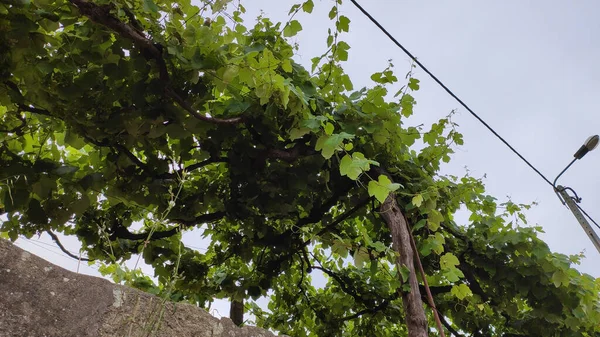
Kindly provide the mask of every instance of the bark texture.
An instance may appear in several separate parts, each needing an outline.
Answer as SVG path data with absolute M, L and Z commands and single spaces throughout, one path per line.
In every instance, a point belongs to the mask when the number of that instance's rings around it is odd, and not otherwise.
M 410 292 L 403 292 L 402 297 L 409 337 L 424 337 L 428 336 L 427 319 L 424 310 L 414 264 L 414 252 L 411 246 L 410 235 L 406 221 L 393 193 L 391 193 L 381 207 L 381 215 L 388 226 L 391 233 L 394 249 L 399 255 L 397 262 L 398 269 L 404 266 L 409 269 L 409 278 L 408 283 L 410 287 Z
M 243 300 L 241 301 L 232 300 L 230 306 L 230 318 L 236 326 L 241 326 L 244 320 L 243 315 L 244 317 L 244 305 Z

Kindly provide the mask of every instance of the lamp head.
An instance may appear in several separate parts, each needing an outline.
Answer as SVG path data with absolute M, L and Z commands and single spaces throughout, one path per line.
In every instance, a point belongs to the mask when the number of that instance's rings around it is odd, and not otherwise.
M 598 145 L 600 138 L 597 134 L 593 136 L 589 137 L 585 142 L 574 155 L 575 159 L 580 159 L 584 156 L 590 151 L 594 150 Z

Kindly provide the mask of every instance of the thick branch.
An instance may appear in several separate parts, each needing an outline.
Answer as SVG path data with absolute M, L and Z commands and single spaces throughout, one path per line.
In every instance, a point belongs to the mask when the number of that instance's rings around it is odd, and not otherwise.
M 50 117 L 53 117 L 50 112 L 44 109 L 37 108 L 23 104 L 18 104 L 18 106 L 20 110 L 29 112 L 33 113 Z
M 220 124 L 236 124 L 244 122 L 244 119 L 241 117 L 237 117 L 225 119 L 221 119 L 212 117 L 205 116 L 199 113 L 179 95 L 173 90 L 169 88 L 166 88 L 166 95 L 173 99 L 178 105 L 189 113 L 194 117 L 200 120 L 213 123 Z
M 406 221 L 393 193 L 390 194 L 381 207 L 381 215 L 390 230 L 395 251 L 399 254 L 397 261 L 397 268 L 406 267 L 409 271 L 409 277 L 408 284 L 411 291 L 402 293 L 403 306 L 406 314 L 406 320 L 409 337 L 428 337 L 427 318 L 425 314 L 414 264 L 414 253 L 411 246 L 410 237 L 411 234 L 408 229 Z
M 222 158 L 210 158 L 200 162 L 192 164 L 179 171 L 180 175 L 183 171 L 188 172 L 201 168 L 213 163 L 222 163 L 228 162 L 228 158 L 224 157 L 220 157 Z
M 139 233 L 131 233 L 126 227 L 120 226 L 114 228 L 110 237 L 112 241 L 118 238 L 130 240 L 155 240 L 170 237 L 183 230 L 196 224 L 218 220 L 225 216 L 225 212 L 214 212 L 216 213 L 205 214 L 197 217 L 193 220 L 175 219 L 171 219 L 170 221 L 179 223 L 180 225 L 169 230 L 163 231 L 154 231 L 151 236 L 149 232 Z
M 86 258 L 80 257 L 72 253 L 65 248 L 60 241 L 57 235 L 52 232 L 53 231 L 47 230 L 46 232 L 53 240 L 61 250 L 62 251 L 70 257 L 78 260 L 85 261 L 94 261 L 94 260 Z
M 27 126 L 27 122 L 25 118 L 26 117 L 21 116 L 19 111 L 14 117 L 18 119 L 21 123 L 17 126 L 10 129 L 0 129 L 1 134 L 2 133 L 17 133 L 17 135 L 22 135 L 23 133 L 23 129 Z
M 346 321 L 355 319 L 363 315 L 368 314 L 373 314 L 378 312 L 386 308 L 389 304 L 388 300 L 384 300 L 378 305 L 377 306 L 361 310 L 352 315 L 347 316 L 340 319 L 340 321 Z
M 244 320 L 243 318 L 244 314 L 244 303 L 243 299 L 239 301 L 236 300 L 232 298 L 231 300 L 230 307 L 230 318 L 233 322 L 235 325 L 240 326 L 243 324 Z
M 462 337 L 464 336 L 457 331 L 456 331 L 449 322 L 447 322 L 443 315 L 439 314 L 440 320 L 441 322 L 452 335 L 456 337 Z
M 124 146 L 120 144 L 115 144 L 110 147 L 112 147 L 126 156 L 134 163 L 143 170 L 147 173 L 149 173 L 150 169 L 149 171 L 147 164 L 143 162 L 137 157 L 128 149 Z
M 369 312 L 373 313 L 384 309 L 388 305 L 390 301 L 396 299 L 396 294 L 394 294 L 389 298 L 383 299 L 383 301 L 376 305 L 374 301 L 364 299 L 352 285 L 351 282 L 344 280 L 341 276 L 334 272 L 321 266 L 310 266 L 311 269 L 316 269 L 321 271 L 329 276 L 336 281 L 342 290 L 347 294 L 351 296 L 358 302 L 362 304 L 367 307 L 366 311 L 355 317 L 354 318 Z
M 341 198 L 349 193 L 353 186 L 352 184 L 348 183 L 339 187 L 339 190 L 319 206 L 314 203 L 308 216 L 303 218 L 299 219 L 294 228 L 286 231 L 274 237 L 267 238 L 257 243 L 272 242 L 283 242 L 283 240 L 293 234 L 296 230 L 296 228 L 301 228 L 307 225 L 317 223 L 322 220 L 323 216 L 334 206 L 338 203 Z M 311 242 L 301 242 L 300 248 L 306 247 Z M 286 255 L 286 259 L 292 256 L 295 252 L 291 251 Z M 350 215 L 348 213 L 346 217 Z
M 111 7 L 106 5 L 101 6 L 85 0 L 70 0 L 70 2 L 78 8 L 81 14 L 87 17 L 94 22 L 103 25 L 123 37 L 132 40 L 137 47 L 146 55 L 155 60 L 159 70 L 160 81 L 165 84 L 165 95 L 171 98 L 182 108 L 196 118 L 200 120 L 217 124 L 237 124 L 243 122 L 243 118 L 239 117 L 226 119 L 222 119 L 204 116 L 198 112 L 179 95 L 172 89 L 168 87 L 170 80 L 168 70 L 163 55 L 163 49 L 161 45 L 153 43 L 144 33 L 132 26 L 119 20 L 110 13 Z
M 431 294 L 434 295 L 442 294 L 450 292 L 453 286 L 451 285 L 447 285 L 445 286 L 436 286 L 430 287 Z M 422 294 L 425 294 L 426 290 L 424 285 L 419 285 L 419 289 Z M 426 297 L 424 296 L 423 296 L 424 298 Z
M 316 154 L 317 152 L 312 148 L 305 145 L 306 144 L 298 143 L 290 149 L 284 149 L 286 150 L 278 149 L 270 149 L 266 150 L 265 157 L 272 159 L 277 159 L 285 161 L 289 163 L 295 162 L 300 156 Z
M 94 22 L 105 26 L 109 28 L 120 35 L 133 41 L 135 45 L 154 59 L 159 67 L 160 79 L 165 83 L 169 83 L 169 74 L 164 60 L 162 54 L 162 49 L 156 45 L 141 32 L 128 24 L 121 21 L 110 14 L 111 6 L 102 6 L 83 0 L 70 0 L 70 2 L 76 6 L 82 14 L 90 19 Z
M 407 225 L 410 238 L 411 247 L 415 255 L 415 261 L 419 269 L 423 281 L 427 296 L 427 301 L 430 306 L 433 310 L 434 318 L 436 322 L 438 330 L 439 330 L 441 337 L 445 337 L 445 333 L 444 333 L 441 321 L 439 317 L 431 291 L 427 281 L 426 275 L 420 259 L 419 253 L 414 240 L 410 226 L 408 225 L 408 221 L 404 215 L 405 223 L 406 221 Z

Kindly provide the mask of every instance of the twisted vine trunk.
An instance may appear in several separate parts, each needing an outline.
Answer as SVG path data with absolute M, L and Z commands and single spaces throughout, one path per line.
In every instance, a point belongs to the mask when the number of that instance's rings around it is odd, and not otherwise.
M 399 269 L 404 265 L 409 271 L 409 278 L 408 283 L 410 287 L 410 292 L 402 292 L 402 297 L 403 305 L 406 316 L 406 321 L 409 337 L 424 337 L 428 336 L 427 319 L 424 310 L 415 269 L 414 264 L 414 252 L 411 246 L 410 235 L 406 221 L 393 193 L 390 194 L 381 207 L 381 215 L 388 226 L 391 233 L 394 249 L 399 255 L 397 262 L 397 268 Z
M 230 309 L 230 318 L 236 326 L 241 326 L 244 320 L 243 315 L 244 317 L 244 305 L 243 300 L 239 301 L 237 301 L 232 298 L 231 300 Z

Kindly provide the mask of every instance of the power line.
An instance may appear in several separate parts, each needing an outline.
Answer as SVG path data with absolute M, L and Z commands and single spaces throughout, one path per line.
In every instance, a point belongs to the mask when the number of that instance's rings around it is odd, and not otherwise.
M 534 171 L 548 184 L 555 188 L 553 183 L 548 179 L 534 166 L 522 155 L 501 136 L 488 124 L 468 106 L 441 81 L 430 71 L 408 50 L 399 42 L 367 11 L 355 0 L 350 0 L 365 16 L 369 18 L 371 22 L 375 24 L 389 39 L 407 55 L 426 73 L 451 96 L 482 124 L 491 132 Z M 590 216 L 584 211 L 582 207 L 576 204 L 582 213 L 586 216 L 600 229 L 600 225 Z
M 47 251 L 62 257 L 68 258 L 72 261 L 73 261 L 71 257 L 61 252 L 54 251 L 57 247 L 39 240 L 35 240 L 29 239 L 25 237 L 20 237 L 23 241 L 29 244 L 30 244 Z M 83 265 L 91 269 L 96 269 L 94 270 L 98 271 L 98 269 L 92 265 L 84 264 Z M 51 246 L 55 249 L 50 249 L 39 244 L 49 245 L 47 246 Z
M 445 85 L 431 72 L 409 51 L 392 36 L 386 29 L 355 0 L 349 0 L 366 16 L 397 46 L 406 54 L 426 73 L 450 95 L 459 103 L 491 132 L 499 139 L 534 171 L 547 183 L 552 186 L 552 183 L 535 167 L 490 126 L 469 107 L 455 94 Z

